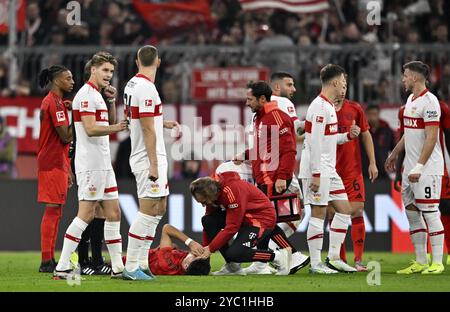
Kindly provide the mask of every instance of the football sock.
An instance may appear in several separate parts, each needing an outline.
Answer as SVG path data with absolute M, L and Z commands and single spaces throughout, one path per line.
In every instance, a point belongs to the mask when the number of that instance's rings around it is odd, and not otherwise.
M 88 224 L 81 219 L 76 216 L 69 226 L 65 234 L 63 247 L 61 255 L 56 269 L 59 271 L 62 271 L 70 269 L 70 259 L 71 255 L 76 249 L 81 238 L 82 233 L 86 228 Z
M 331 223 L 330 228 L 329 239 L 330 237 L 328 256 L 330 260 L 336 260 L 340 259 L 340 252 L 341 246 L 344 242 L 351 216 L 349 215 L 339 213 L 335 213 L 335 214 Z
M 92 222 L 92 226 L 90 240 L 92 256 L 92 261 L 95 266 L 97 266 L 103 264 L 102 249 L 103 242 L 104 238 L 104 231 L 105 219 L 101 218 L 94 218 Z
M 81 235 L 81 239 L 77 248 L 78 252 L 79 262 L 81 266 L 85 265 L 89 263 L 89 255 L 90 237 L 91 235 L 92 221 Z
M 157 227 L 159 223 L 162 218 L 162 216 L 149 216 L 150 220 L 150 226 L 148 230 L 147 234 L 141 248 L 139 252 L 138 260 L 140 268 L 144 269 L 148 269 L 149 265 L 148 260 L 148 254 L 156 232 Z
M 364 218 L 362 217 L 354 217 L 356 218 L 352 218 L 351 236 L 353 244 L 354 254 L 354 260 L 355 262 L 362 261 L 363 252 L 364 248 L 365 236 L 365 227 Z
M 138 261 L 140 250 L 148 233 L 149 233 L 152 222 L 152 216 L 148 215 L 138 212 L 136 217 L 129 229 L 128 238 L 127 255 L 127 259 L 125 267 L 128 272 L 135 271 L 138 267 Z
M 450 255 L 450 216 L 448 215 L 441 215 L 441 220 L 443 224 L 445 234 L 444 235 L 445 242 L 447 249 L 447 253 L 449 253 Z
M 120 221 L 105 221 L 104 224 L 104 232 L 105 242 L 107 246 L 111 260 L 111 265 L 113 272 L 118 273 L 123 271 L 124 267 L 122 259 L 122 241 L 120 231 Z
M 443 255 L 444 237 L 444 228 L 441 221 L 440 216 L 440 211 L 434 211 L 432 212 L 423 212 L 423 216 L 428 226 L 429 235 L 430 239 L 432 254 L 432 262 L 442 264 Z
M 416 261 L 422 264 L 426 264 L 427 262 L 426 252 L 427 248 L 427 228 L 421 213 L 418 211 L 409 210 L 405 210 L 409 222 L 410 230 L 410 236 L 415 249 L 416 255 Z
M 323 228 L 324 224 L 324 220 L 315 217 L 311 217 L 309 221 L 307 232 L 307 239 L 311 263 L 311 267 L 315 266 L 321 262 L 321 253 L 323 242 L 324 230 Z
M 54 206 L 46 206 L 41 222 L 41 258 L 43 262 L 51 261 L 54 256 L 54 244 L 56 244 L 56 234 L 58 227 L 60 218 L 61 210 L 61 206 L 56 207 Z

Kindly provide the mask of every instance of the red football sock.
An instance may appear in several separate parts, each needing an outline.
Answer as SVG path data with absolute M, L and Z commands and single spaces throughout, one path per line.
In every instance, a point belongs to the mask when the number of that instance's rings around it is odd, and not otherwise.
M 61 206 L 54 207 L 48 205 L 45 209 L 41 223 L 41 242 L 42 262 L 46 262 L 52 260 L 54 247 L 52 251 L 52 245 L 56 240 L 55 236 L 56 232 L 55 227 L 56 229 L 59 223 L 60 217 Z
M 447 248 L 447 251 L 450 255 L 450 215 L 441 215 L 441 220 L 443 224 L 444 230 L 445 243 Z
M 354 252 L 355 258 L 354 257 L 355 262 L 358 261 L 362 261 L 362 257 L 364 248 L 365 236 L 365 229 L 364 218 L 362 217 L 361 217 L 352 218 L 351 236 L 352 238 Z
M 58 210 L 58 216 L 57 221 L 55 225 L 53 236 L 51 253 L 52 257 L 52 259 L 55 259 L 55 248 L 57 240 L 58 234 L 59 225 L 62 215 L 62 206 L 60 206 L 55 210 Z

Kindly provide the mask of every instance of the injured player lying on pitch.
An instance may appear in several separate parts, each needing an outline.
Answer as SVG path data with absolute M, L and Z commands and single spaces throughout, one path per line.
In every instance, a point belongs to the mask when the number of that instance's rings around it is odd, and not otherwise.
M 156 248 L 150 249 L 148 257 L 148 266 L 151 272 L 147 270 L 146 274 L 163 275 L 208 275 L 210 271 L 210 259 L 200 257 L 203 253 L 203 247 L 198 243 L 170 224 L 167 224 L 163 227 L 160 241 L 160 245 Z M 178 249 L 173 242 L 173 239 L 177 239 L 184 242 L 189 249 L 188 251 Z M 123 257 L 125 264 L 126 262 L 126 257 Z

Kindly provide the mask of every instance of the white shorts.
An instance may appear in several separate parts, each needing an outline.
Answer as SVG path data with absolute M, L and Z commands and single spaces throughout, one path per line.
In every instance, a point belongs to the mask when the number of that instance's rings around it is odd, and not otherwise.
M 417 183 L 411 183 L 408 179 L 408 175 L 403 173 L 402 180 L 402 198 L 404 206 L 406 207 L 411 204 L 412 204 L 422 211 L 435 210 L 439 209 L 441 193 L 442 180 L 442 176 L 434 175 L 422 175 Z
M 304 204 L 307 205 L 307 204 L 321 206 L 327 206 L 330 201 L 339 200 L 348 200 L 344 185 L 341 178 L 337 174 L 332 177 L 321 177 L 319 191 L 315 193 L 310 190 L 309 186 L 312 180 L 311 178 L 302 179 L 302 184 L 304 196 Z
M 114 172 L 112 169 L 110 170 L 89 171 L 77 173 L 76 175 L 78 187 L 78 199 L 81 200 L 97 201 L 118 199 L 118 191 L 117 184 Z
M 137 188 L 137 192 L 138 198 L 154 198 L 165 197 L 169 195 L 169 190 L 167 174 L 168 172 L 168 165 L 159 165 L 158 168 L 158 179 L 155 183 L 148 178 L 149 173 L 149 169 L 144 170 L 135 172 L 134 173 L 136 180 Z
M 300 185 L 299 181 L 294 175 L 288 188 L 286 192 L 287 193 L 297 193 L 300 199 L 303 200 L 303 194 Z

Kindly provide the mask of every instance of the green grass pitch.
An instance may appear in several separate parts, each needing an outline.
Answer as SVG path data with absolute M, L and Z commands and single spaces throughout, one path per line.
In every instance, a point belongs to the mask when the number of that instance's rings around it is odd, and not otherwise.
M 194 292 L 211 291 L 216 292 L 233 291 L 244 292 L 259 291 L 263 292 L 320 291 L 342 291 L 346 292 L 371 291 L 375 292 L 382 291 L 450 291 L 450 266 L 447 265 L 445 274 L 434 276 L 426 276 L 418 274 L 406 276 L 400 276 L 394 273 L 397 269 L 404 268 L 412 258 L 412 254 L 397 254 L 374 252 L 369 252 L 365 254 L 366 261 L 378 261 L 381 266 L 381 286 L 368 286 L 367 281 L 367 273 L 343 274 L 328 276 L 310 275 L 306 267 L 294 275 L 286 276 L 224 276 L 220 277 L 210 276 L 195 277 L 191 276 L 160 276 L 153 282 L 132 282 L 120 280 L 112 280 L 106 276 L 97 277 L 93 276 L 86 277 L 80 285 L 70 286 L 64 281 L 56 281 L 51 279 L 51 275 L 37 272 L 40 261 L 40 254 L 36 252 L 0 252 L 0 291 L 56 291 L 60 292 L 81 291 L 133 291 L 166 292 L 178 291 L 183 292 Z M 219 254 L 214 254 L 212 260 L 212 270 L 218 270 L 224 262 Z M 351 252 L 347 256 L 352 259 Z

